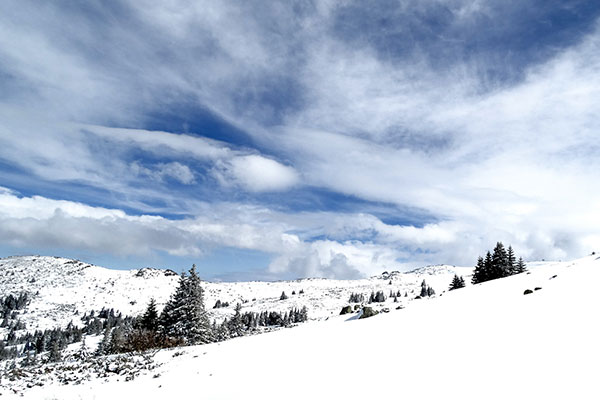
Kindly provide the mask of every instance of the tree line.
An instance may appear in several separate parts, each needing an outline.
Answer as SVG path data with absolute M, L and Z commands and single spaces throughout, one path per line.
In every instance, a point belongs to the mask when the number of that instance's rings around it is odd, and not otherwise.
M 13 324 L 7 336 L 0 343 L 0 360 L 25 356 L 22 362 L 22 367 L 36 361 L 42 352 L 46 355 L 43 361 L 55 362 L 62 360 L 62 352 L 68 345 L 78 342 L 82 342 L 79 355 L 86 354 L 85 336 L 102 334 L 103 338 L 93 356 L 140 351 L 184 345 L 204 344 L 258 332 L 261 327 L 287 326 L 307 321 L 308 313 L 307 307 L 293 308 L 286 312 L 267 311 L 242 313 L 241 304 L 237 304 L 234 315 L 220 324 L 215 321 L 211 323 L 204 303 L 204 292 L 194 264 L 188 273 L 182 273 L 176 289 L 160 313 L 153 297 L 149 302 L 144 312 L 136 317 L 124 316 L 116 310 L 104 308 L 98 312 L 92 311 L 81 317 L 84 327 L 78 327 L 71 322 L 67 327 L 29 333 L 18 336 L 16 330 L 25 328 Z M 14 310 L 24 308 L 28 303 L 27 294 L 18 297 L 12 296 L 0 299 L 0 311 L 5 315 L 11 315 Z
M 521 257 L 517 261 L 514 251 L 510 245 L 506 250 L 502 242 L 498 242 L 492 252 L 487 251 L 485 258 L 479 256 L 472 279 L 472 283 L 475 284 L 509 276 L 522 273 L 526 271 L 526 266 Z

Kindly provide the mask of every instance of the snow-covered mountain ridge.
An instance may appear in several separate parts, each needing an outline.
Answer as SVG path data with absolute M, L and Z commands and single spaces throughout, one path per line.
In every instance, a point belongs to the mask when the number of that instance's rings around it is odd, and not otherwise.
M 573 261 L 538 263 L 528 272 L 445 293 L 427 301 L 415 301 L 405 309 L 363 320 L 355 320 L 354 316 L 339 316 L 261 335 L 242 337 L 224 342 L 160 351 L 155 357 L 155 368 L 129 381 L 119 374 L 91 379 L 80 385 L 64 385 L 51 373 L 45 386 L 28 388 L 18 381 L 13 387 L 30 399 L 98 399 L 132 397 L 146 399 L 189 398 L 195 395 L 210 399 L 275 398 L 299 399 L 332 397 L 350 399 L 425 396 L 435 398 L 464 399 L 597 399 L 600 395 L 597 383 L 597 361 L 600 357 L 600 328 L 593 316 L 599 303 L 600 259 L 596 255 Z
M 127 315 L 135 316 L 142 313 L 150 298 L 154 297 L 159 307 L 164 305 L 177 285 L 179 277 L 174 271 L 148 268 L 136 270 L 113 270 L 66 258 L 42 256 L 21 256 L 0 259 L 0 292 L 3 296 L 25 292 L 31 294 L 31 302 L 24 313 L 19 314 L 28 331 L 66 326 L 70 321 L 78 323 L 81 315 L 104 308 L 113 308 Z M 471 273 L 471 268 L 444 266 L 425 267 L 408 273 L 391 272 L 365 279 L 353 280 L 338 280 L 315 278 L 273 282 L 203 282 L 206 306 L 212 319 L 220 320 L 231 314 L 236 303 L 241 303 L 244 311 L 286 311 L 292 308 L 308 307 L 310 319 L 322 319 L 338 314 L 342 306 L 347 305 L 350 293 L 361 293 L 367 296 L 373 291 L 382 290 L 387 296 L 391 291 L 403 293 L 398 302 L 404 306 L 418 294 L 423 279 L 440 294 L 448 287 L 454 273 L 465 275 Z M 217 300 L 230 303 L 229 307 L 212 309 Z M 377 303 L 374 307 L 390 307 L 391 298 L 385 303 Z M 288 299 L 280 300 L 281 292 L 287 293 Z

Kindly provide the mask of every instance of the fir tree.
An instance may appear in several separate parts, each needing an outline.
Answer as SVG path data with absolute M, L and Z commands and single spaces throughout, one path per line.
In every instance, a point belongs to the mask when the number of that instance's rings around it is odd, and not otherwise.
M 493 254 L 488 251 L 486 255 L 485 260 L 479 257 L 472 279 L 472 283 L 475 284 L 491 280 L 505 277 L 519 273 L 524 270 L 524 265 L 519 268 L 519 263 L 515 263 L 515 255 L 511 245 L 506 251 L 502 242 L 497 242 L 496 246 L 493 251 Z
M 237 303 L 235 309 L 235 313 L 233 317 L 229 321 L 228 326 L 229 336 L 234 337 L 243 336 L 244 326 L 242 319 L 241 311 L 242 307 L 240 303 Z
M 62 360 L 62 356 L 60 347 L 59 343 L 57 339 L 55 339 L 51 341 L 50 350 L 47 361 L 52 363 L 61 361 Z
M 111 330 L 107 327 L 104 332 L 104 335 L 102 340 L 99 344 L 96 350 L 95 354 L 100 356 L 109 354 L 110 352 Z
M 465 287 L 465 283 L 463 278 L 455 274 L 453 279 L 450 285 L 449 290 L 453 290 Z
M 515 269 L 515 273 L 517 274 L 521 273 L 526 272 L 526 266 L 521 257 L 520 257 L 516 265 Z
M 517 268 L 515 256 L 512 246 L 509 245 L 507 252 L 507 263 L 508 275 L 512 275 L 516 273 L 516 268 Z
M 496 246 L 493 251 L 492 260 L 492 266 L 491 270 L 490 279 L 495 279 L 505 277 L 510 275 L 510 271 L 508 269 L 508 256 L 506 250 L 501 242 L 497 242 Z
M 284 300 L 288 299 L 288 297 L 285 293 L 285 291 L 282 291 L 282 293 L 280 297 L 280 300 Z
M 184 327 L 187 331 L 184 337 L 192 344 L 200 343 L 202 344 L 212 342 L 212 336 L 211 327 L 204 305 L 204 297 L 203 290 L 201 286 L 201 281 L 196 272 L 196 267 L 194 263 L 191 269 L 190 269 L 186 287 L 186 292 L 187 304 L 184 308 Z
M 154 299 L 155 298 L 151 298 L 149 302 L 145 312 L 142 317 L 140 323 L 141 328 L 154 332 L 158 331 L 159 323 L 158 312 L 156 308 L 156 303 Z
M 196 272 L 195 263 L 189 271 L 189 276 L 182 272 L 177 289 L 163 310 L 160 319 L 160 323 L 161 331 L 165 336 L 183 340 L 190 344 L 198 344 L 209 343 L 212 339 L 211 325 L 204 307 L 203 290 L 201 286 L 201 281 Z
M 421 284 L 421 288 L 420 297 L 422 298 L 428 296 L 427 291 L 427 285 L 425 280 L 423 280 Z

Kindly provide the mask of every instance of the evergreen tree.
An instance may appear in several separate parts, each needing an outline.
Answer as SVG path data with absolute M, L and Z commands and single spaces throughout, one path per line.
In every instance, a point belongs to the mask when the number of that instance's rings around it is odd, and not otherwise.
M 308 311 L 306 306 L 303 306 L 299 314 L 299 318 L 298 322 L 306 322 L 308 319 Z
M 423 280 L 421 284 L 421 288 L 420 297 L 423 297 L 421 298 L 428 296 L 427 291 L 427 285 L 425 280 Z
M 508 256 L 506 250 L 501 242 L 497 242 L 496 246 L 493 251 L 492 260 L 492 266 L 491 270 L 490 279 L 495 279 L 505 277 L 510 275 L 510 272 L 508 268 Z
M 374 297 L 374 302 L 385 302 L 386 298 L 383 292 L 384 291 L 377 291 Z
M 125 330 L 123 326 L 115 327 L 111 333 L 107 353 L 112 354 L 117 354 L 126 351 L 126 347 L 125 345 L 126 339 Z
M 510 245 L 506 251 L 501 242 L 497 242 L 496 246 L 493 251 L 493 254 L 488 251 L 486 255 L 485 260 L 479 257 L 472 279 L 472 283 L 475 284 L 495 279 L 506 277 L 524 271 L 524 264 L 519 267 L 519 263 L 515 263 L 515 256 L 514 251 Z
M 186 287 L 186 292 L 187 304 L 184 308 L 184 327 L 187 331 L 184 336 L 191 344 L 202 344 L 211 342 L 213 339 L 210 322 L 204 306 L 204 293 L 201 285 L 201 281 L 196 272 L 196 267 L 194 263 L 191 269 L 190 269 Z
M 110 328 L 107 327 L 104 332 L 104 335 L 102 340 L 99 344 L 96 350 L 95 354 L 100 356 L 110 354 L 110 350 L 111 332 Z
M 158 312 L 156 308 L 156 303 L 154 298 L 151 298 L 149 302 L 145 312 L 142 317 L 140 323 L 141 328 L 154 332 L 158 331 L 159 323 Z
M 513 249 L 511 245 L 509 245 L 507 252 L 507 263 L 508 275 L 512 275 L 516 273 L 516 268 L 517 268 L 515 256 Z
M 280 297 L 280 300 L 284 300 L 288 299 L 288 297 L 285 293 L 285 291 L 282 291 L 282 293 Z
M 235 309 L 235 313 L 233 317 L 229 320 L 228 327 L 229 337 L 235 337 L 242 336 L 244 332 L 244 325 L 242 319 L 241 311 L 242 307 L 240 303 L 237 303 Z
M 520 257 L 516 265 L 515 269 L 515 273 L 517 274 L 521 273 L 526 272 L 526 266 L 521 257 Z
M 62 356 L 60 346 L 58 339 L 53 338 L 53 339 L 50 344 L 50 350 L 47 361 L 52 363 L 61 361 L 62 360 Z
M 449 290 L 453 290 L 465 287 L 465 283 L 463 278 L 455 274 L 453 279 L 450 285 Z
M 226 340 L 230 338 L 229 326 L 229 322 L 226 318 L 221 324 L 216 327 L 215 334 L 215 340 L 218 341 L 222 341 Z M 212 325 L 216 325 L 216 322 Z
M 182 272 L 177 289 L 163 310 L 160 319 L 160 326 L 162 334 L 168 337 L 184 340 L 187 344 L 200 344 L 212 342 L 213 338 L 210 322 L 204 307 L 203 290 L 201 286 L 201 281 L 196 272 L 195 263 L 189 271 L 189 276 Z
M 183 318 L 182 309 L 184 306 L 186 299 L 185 289 L 187 278 L 185 272 L 182 272 L 180 276 L 178 285 L 175 291 L 171 296 L 171 297 L 164 307 L 159 320 L 160 331 L 164 336 L 178 338 L 182 337 L 184 333 L 181 326 L 180 322 Z
M 76 354 L 76 357 L 80 360 L 87 360 L 89 356 L 89 354 L 85 339 L 85 335 L 82 339 L 81 344 Z

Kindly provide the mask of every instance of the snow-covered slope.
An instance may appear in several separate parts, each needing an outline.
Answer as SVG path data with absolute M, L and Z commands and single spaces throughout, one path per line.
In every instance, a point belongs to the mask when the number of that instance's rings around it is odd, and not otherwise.
M 26 312 L 19 316 L 29 331 L 65 326 L 71 321 L 77 324 L 84 313 L 112 307 L 126 315 L 136 315 L 142 312 L 152 296 L 156 299 L 159 307 L 163 306 L 177 285 L 178 277 L 174 272 L 149 268 L 125 271 L 108 269 L 65 258 L 53 257 L 27 256 L 0 259 L 0 292 L 4 296 L 25 291 L 34 296 Z M 387 297 L 390 291 L 408 293 L 408 297 L 402 297 L 401 303 L 405 303 L 420 293 L 420 284 L 423 279 L 439 293 L 446 289 L 454 273 L 469 274 L 471 269 L 446 266 L 434 266 L 423 268 L 410 273 L 392 273 L 366 279 L 356 280 L 305 279 L 293 281 L 267 282 L 244 282 L 222 283 L 204 282 L 205 302 L 213 318 L 219 320 L 232 313 L 236 303 L 242 303 L 244 311 L 287 311 L 293 307 L 307 306 L 310 319 L 321 319 L 338 314 L 342 306 L 346 304 L 352 292 L 368 295 L 372 291 L 383 290 Z M 211 309 L 218 299 L 231 305 L 227 308 Z M 284 290 L 289 298 L 283 301 L 278 300 Z M 385 304 L 376 304 L 379 308 L 391 306 L 391 299 Z M 4 333 L 0 328 L 0 336 Z
M 229 399 L 250 398 L 272 399 L 341 398 L 347 399 L 382 398 L 530 399 L 598 399 L 600 394 L 597 378 L 597 363 L 600 358 L 600 327 L 595 317 L 600 299 L 600 259 L 593 256 L 572 262 L 548 263 L 536 267 L 531 272 L 453 291 L 427 301 L 414 301 L 405 309 L 361 320 L 340 316 L 304 324 L 299 327 L 202 346 L 160 351 L 155 357 L 158 368 L 127 383 L 121 376 L 92 380 L 84 385 L 64 386 L 58 384 L 28 389 L 24 397 L 34 399 L 183 398 Z M 524 295 L 525 289 L 532 289 L 532 294 Z

